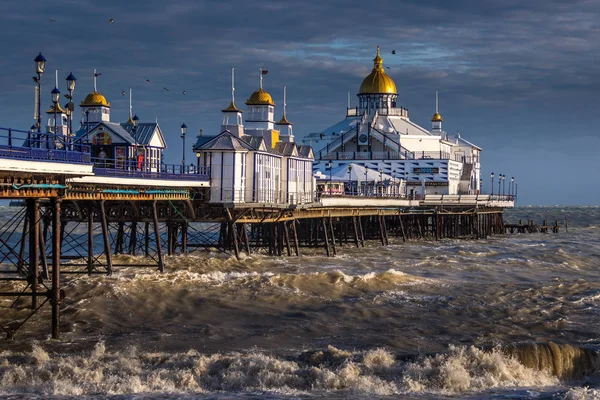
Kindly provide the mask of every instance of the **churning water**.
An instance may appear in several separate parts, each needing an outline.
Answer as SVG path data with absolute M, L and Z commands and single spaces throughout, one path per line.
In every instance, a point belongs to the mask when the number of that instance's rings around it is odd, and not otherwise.
M 165 274 L 138 268 L 117 268 L 113 276 L 71 277 L 63 284 L 67 295 L 62 308 L 62 341 L 49 340 L 49 309 L 36 316 L 12 342 L 0 341 L 0 396 L 11 398 L 190 398 L 204 397 L 218 399 L 340 398 L 363 399 L 377 398 L 544 399 L 600 399 L 600 207 L 556 208 L 519 208 L 506 212 L 506 221 L 568 219 L 569 233 L 507 235 L 481 240 L 452 240 L 402 243 L 398 240 L 383 248 L 372 242 L 365 248 L 342 247 L 337 257 L 325 258 L 323 249 L 302 249 L 302 257 L 268 257 L 254 254 L 240 261 L 217 253 L 201 252 L 186 256 L 167 257 Z M 26 304 L 7 310 L 11 299 L 1 299 L 2 320 L 27 316 Z M 118 263 L 137 263 L 141 259 L 119 255 Z

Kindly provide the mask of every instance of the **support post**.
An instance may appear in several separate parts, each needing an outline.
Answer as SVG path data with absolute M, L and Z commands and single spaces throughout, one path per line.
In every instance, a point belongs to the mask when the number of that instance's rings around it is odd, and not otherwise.
M 108 229 L 107 217 L 106 216 L 104 200 L 100 200 L 100 206 L 101 222 L 102 230 L 104 245 L 104 249 L 106 258 L 106 262 L 107 274 L 110 275 L 112 274 L 112 257 L 109 238 Z
M 93 201 L 90 201 L 88 205 L 88 251 L 87 266 L 88 274 L 91 274 L 93 270 L 93 259 L 94 261 L 93 254 Z
M 158 260 L 158 270 L 162 273 L 164 270 L 162 252 L 161 244 L 161 240 L 160 236 L 158 219 L 157 206 L 156 201 L 153 201 L 153 215 L 154 231 L 156 243 Z
M 298 258 L 299 255 L 299 245 L 297 232 L 296 225 L 297 221 L 295 220 L 292 221 L 293 237 L 294 241 L 295 253 Z
M 60 258 L 61 252 L 60 225 L 61 201 L 57 198 L 52 199 L 53 209 L 52 238 L 52 295 L 51 299 L 52 313 L 52 339 L 60 339 L 60 331 L 59 327 L 60 323 L 60 273 Z
M 327 230 L 327 225 L 326 220 L 324 217 L 322 220 L 322 224 L 324 235 L 324 241 L 326 252 L 327 257 L 329 257 L 331 256 L 330 252 L 329 241 Z
M 39 251 L 39 239 L 38 241 L 39 233 L 39 200 L 35 199 L 29 199 L 29 210 L 30 214 L 29 221 L 30 225 L 29 234 L 29 261 L 30 267 L 29 276 L 31 285 L 32 297 L 32 309 L 37 309 L 37 295 L 39 272 L 39 265 L 38 261 Z

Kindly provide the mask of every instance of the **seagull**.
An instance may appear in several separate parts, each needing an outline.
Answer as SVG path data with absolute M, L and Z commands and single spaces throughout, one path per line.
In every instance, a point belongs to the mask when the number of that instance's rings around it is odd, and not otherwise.
M 390 69 L 390 67 L 388 66 L 385 67 L 388 69 Z
M 182 94 L 185 95 L 187 94 L 187 91 L 185 90 L 183 90 Z
M 110 22 L 111 24 L 115 22 L 116 21 L 112 18 L 110 18 L 109 20 L 109 24 Z
M 391 54 L 396 54 L 396 50 L 392 50 Z
M 148 79 L 146 79 L 146 82 L 150 82 L 150 80 Z
M 124 91 L 122 91 L 121 94 L 123 96 L 125 96 L 126 92 Z
M 56 20 L 51 18 L 48 20 L 51 22 L 56 22 Z
M 164 88 L 165 91 L 169 91 L 169 89 L 165 87 Z

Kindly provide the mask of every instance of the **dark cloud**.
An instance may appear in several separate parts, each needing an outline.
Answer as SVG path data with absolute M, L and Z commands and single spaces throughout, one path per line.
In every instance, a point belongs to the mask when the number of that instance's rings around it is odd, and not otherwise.
M 53 86 L 53 69 L 59 69 L 63 88 L 65 76 L 71 71 L 79 78 L 75 96 L 80 99 L 92 89 L 92 69 L 103 71 L 97 86 L 112 102 L 114 119 L 125 120 L 128 114 L 128 98 L 120 95 L 125 88 L 133 87 L 135 112 L 148 121 L 157 117 L 172 142 L 177 140 L 178 127 L 184 119 L 192 132 L 202 126 L 206 132 L 217 132 L 220 120 L 219 110 L 228 103 L 231 66 L 236 68 L 236 103 L 241 104 L 258 86 L 259 67 L 270 70 L 263 83 L 279 105 L 282 101 L 282 86 L 288 85 L 288 113 L 298 136 L 325 128 L 343 118 L 348 90 L 354 95 L 363 77 L 369 72 L 377 44 L 381 46 L 385 64 L 397 85 L 402 105 L 410 109 L 411 119 L 428 127 L 435 91 L 439 89 L 444 126 L 450 133 L 459 130 L 472 141 L 484 145 L 486 157 L 498 148 L 533 146 L 538 161 L 533 168 L 544 169 L 544 151 L 552 151 L 552 144 L 567 134 L 574 137 L 594 131 L 590 115 L 594 115 L 600 75 L 596 63 L 600 48 L 596 18 L 600 11 L 600 3 L 591 0 L 565 1 L 396 1 L 351 2 L 338 0 L 293 2 L 276 0 L 248 1 L 179 1 L 175 4 L 156 0 L 108 1 L 56 0 L 50 3 L 39 1 L 3 3 L 0 18 L 4 55 L 0 60 L 0 87 L 5 97 L 1 126 L 28 127 L 32 121 L 32 59 L 41 50 L 48 60 L 48 70 L 43 82 L 47 93 Z M 512 159 L 508 150 L 505 157 L 488 159 L 522 171 L 525 161 Z M 499 170 L 503 166 L 484 164 L 484 168 Z M 574 157 L 576 149 L 563 150 Z

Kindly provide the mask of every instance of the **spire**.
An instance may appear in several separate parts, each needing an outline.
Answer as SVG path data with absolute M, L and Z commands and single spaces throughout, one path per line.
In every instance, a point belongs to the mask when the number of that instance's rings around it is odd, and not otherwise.
M 232 104 L 234 104 L 235 98 L 235 94 L 234 77 L 234 69 L 232 66 L 231 73 L 231 86 L 232 94 L 231 92 L 232 100 Z M 262 72 L 261 74 L 261 81 L 262 79 Z
M 97 90 L 97 84 L 96 80 L 97 76 L 97 72 L 95 68 L 93 72 L 94 88 L 94 92 L 98 91 Z
M 263 70 L 264 69 L 260 68 L 260 86 L 259 86 L 262 91 L 263 85 L 262 86 L 263 79 Z
M 54 75 L 56 75 L 55 80 L 55 87 L 58 88 L 58 70 L 56 70 L 56 74 Z
M 132 90 L 130 87 L 129 92 L 129 120 L 132 121 Z
M 374 63 L 374 67 L 373 69 L 374 71 L 379 70 L 383 70 L 382 64 L 383 62 L 383 60 L 380 55 L 380 48 L 381 47 L 377 46 L 377 53 L 375 58 L 373 59 Z
M 436 95 L 435 112 L 431 120 L 433 123 L 433 127 L 434 131 L 436 129 L 441 130 L 441 127 L 442 117 L 439 113 L 438 108 L 438 91 L 436 91 Z M 440 125 L 438 126 L 435 125 Z
M 285 119 L 286 115 L 286 87 L 284 84 L 284 94 L 283 111 L 283 116 Z

